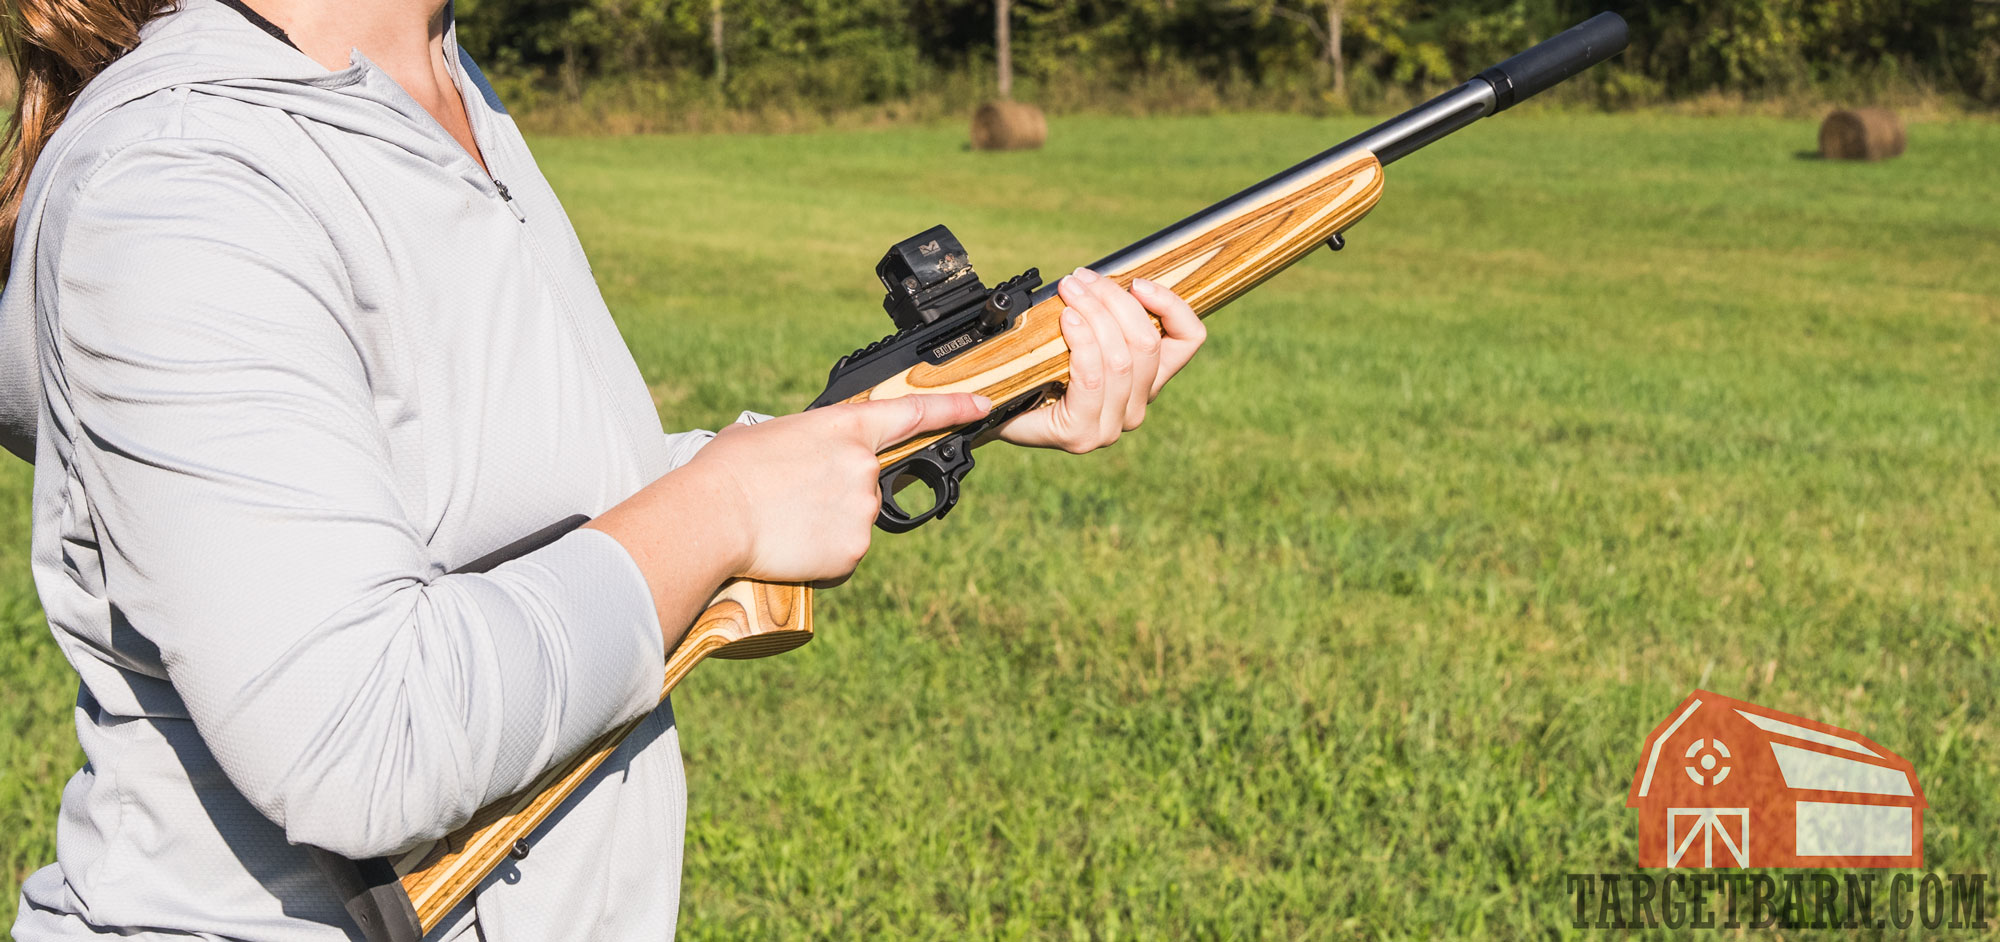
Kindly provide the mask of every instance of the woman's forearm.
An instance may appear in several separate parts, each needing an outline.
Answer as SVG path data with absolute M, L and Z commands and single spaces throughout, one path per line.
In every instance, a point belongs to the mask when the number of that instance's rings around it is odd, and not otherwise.
M 606 533 L 624 547 L 645 578 L 655 604 L 665 649 L 670 653 L 723 583 L 743 572 L 749 547 L 740 488 L 700 462 L 679 467 L 583 526 Z

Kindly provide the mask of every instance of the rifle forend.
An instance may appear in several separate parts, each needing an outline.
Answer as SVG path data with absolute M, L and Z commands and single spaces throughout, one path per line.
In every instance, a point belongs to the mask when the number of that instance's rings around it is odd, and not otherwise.
M 978 392 L 997 403 L 993 416 L 967 428 L 931 433 L 882 452 L 883 529 L 905 530 L 944 514 L 958 498 L 958 482 L 972 466 L 970 451 L 979 432 L 1058 393 L 1068 378 L 1068 354 L 1057 323 L 1063 304 L 1034 272 L 985 289 L 950 232 L 938 226 L 893 248 L 877 271 L 889 292 L 885 305 L 901 330 L 840 360 L 814 407 L 845 401 L 893 398 L 917 393 Z M 1204 317 L 1324 244 L 1342 247 L 1341 233 L 1368 213 L 1380 198 L 1385 166 L 1479 119 L 1504 110 L 1621 51 L 1627 40 L 1626 23 L 1614 13 L 1603 13 L 1477 75 L 1460 86 L 1088 266 L 1126 288 L 1139 276 L 1170 287 Z M 529 791 L 488 807 L 417 859 L 330 868 L 370 942 L 415 942 L 477 888 L 510 854 L 524 851 L 531 833 L 614 750 L 630 728 L 607 733 L 578 756 L 546 773 Z M 726 585 L 670 656 L 662 698 L 706 656 L 759 658 L 791 649 L 812 637 L 810 587 L 735 581 Z M 921 513 L 907 513 L 894 501 L 895 486 L 913 480 L 930 485 L 935 503 Z

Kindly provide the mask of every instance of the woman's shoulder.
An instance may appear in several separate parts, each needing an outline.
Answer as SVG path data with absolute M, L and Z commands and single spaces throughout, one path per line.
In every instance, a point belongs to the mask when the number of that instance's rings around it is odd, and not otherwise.
M 136 146 L 171 147 L 178 141 L 192 155 L 230 151 L 279 159 L 299 134 L 279 105 L 292 98 L 334 92 L 344 79 L 248 24 L 241 15 L 219 4 L 193 1 L 148 23 L 137 46 L 102 70 L 81 90 L 42 157 L 62 182 L 76 182 L 77 175 Z
M 296 146 L 297 129 L 284 120 L 284 114 L 238 102 L 200 94 L 184 88 L 168 88 L 105 111 L 46 154 L 47 166 L 37 164 L 37 172 L 48 172 L 60 190 L 83 192 L 106 167 L 121 161 L 182 157 L 189 162 L 218 161 L 245 162 L 264 168 L 279 168 Z
M 118 282 L 194 277 L 226 277 L 238 258 L 255 257 L 281 261 L 294 273 L 325 272 L 336 278 L 340 263 L 309 187 L 297 183 L 282 136 L 283 121 L 228 100 L 210 102 L 179 89 L 166 89 L 103 113 L 50 160 L 39 161 L 34 174 L 50 176 L 41 185 L 41 201 L 22 225 L 32 227 L 31 243 L 45 263 L 36 274 L 44 292 L 94 276 Z M 65 311 L 64 322 L 75 321 L 74 311 Z

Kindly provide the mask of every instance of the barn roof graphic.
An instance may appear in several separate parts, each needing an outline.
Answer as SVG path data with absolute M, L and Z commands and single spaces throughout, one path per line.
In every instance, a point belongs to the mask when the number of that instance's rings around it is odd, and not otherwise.
M 1922 813 L 1927 804 L 1912 763 L 1859 733 L 1698 689 L 1687 697 L 1644 740 L 1626 805 L 1639 810 L 1640 866 L 1901 867 L 1920 866 Z

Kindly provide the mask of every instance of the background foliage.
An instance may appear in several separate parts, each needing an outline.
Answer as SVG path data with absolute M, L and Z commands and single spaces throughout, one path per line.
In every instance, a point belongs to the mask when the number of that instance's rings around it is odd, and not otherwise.
M 1191 89 L 1225 89 L 1225 103 L 1336 110 L 1393 104 L 1448 84 L 1608 6 L 1633 24 L 1633 50 L 1612 68 L 1598 70 L 1576 91 L 1609 106 L 1640 104 L 1710 93 L 1763 96 L 1819 89 L 1856 98 L 1916 87 L 1969 103 L 2000 104 L 2000 2 L 1985 0 L 1671 0 L 1656 2 L 1579 0 L 1024 0 L 1015 4 L 1015 62 L 1023 97 L 1065 109 L 1124 92 L 1162 99 L 1161 83 L 1201 100 Z M 727 81 L 713 84 L 712 0 L 459 0 L 463 39 L 492 71 L 517 83 L 516 92 L 542 91 L 580 101 L 594 83 L 611 83 L 660 107 L 712 99 L 738 108 L 780 105 L 822 109 L 946 100 L 991 93 L 993 49 L 992 0 L 722 0 Z M 1327 2 L 1343 10 L 1344 95 L 1334 96 L 1326 47 Z

